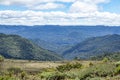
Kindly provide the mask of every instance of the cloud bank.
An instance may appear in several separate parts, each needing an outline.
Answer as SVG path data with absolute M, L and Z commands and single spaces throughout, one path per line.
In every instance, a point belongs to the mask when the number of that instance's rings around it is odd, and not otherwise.
M 49 24 L 54 25 L 113 25 L 117 26 L 120 25 L 120 14 L 113 13 L 100 11 L 101 7 L 98 5 L 104 3 L 108 3 L 111 1 L 109 0 L 8 0 L 1 0 L 0 3 L 0 5 L 8 6 L 15 5 L 23 6 L 27 8 L 28 9 L 23 11 L 21 10 L 1 10 L 0 13 L 0 24 L 15 25 L 51 25 Z M 42 11 L 42 10 L 46 10 L 47 11 Z M 65 4 L 69 4 L 69 6 L 67 5 Z

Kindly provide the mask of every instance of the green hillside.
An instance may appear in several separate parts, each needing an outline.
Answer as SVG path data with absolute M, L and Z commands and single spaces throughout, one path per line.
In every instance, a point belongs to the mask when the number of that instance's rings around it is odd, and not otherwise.
M 30 41 L 17 35 L 10 35 L 2 34 L 1 32 L 0 37 L 0 54 L 6 58 L 22 59 L 35 60 L 61 60 L 61 57 L 54 53 L 54 52 L 44 49 L 40 47 L 39 47 Z
M 120 35 L 114 34 L 113 35 L 109 35 L 98 37 L 89 38 L 86 40 L 80 43 L 65 51 L 63 54 L 65 57 L 65 58 L 72 59 L 77 56 L 78 57 L 82 59 L 89 59 L 91 57 L 104 54 L 105 53 L 120 52 Z
M 107 59 L 112 60 L 119 61 L 120 59 L 120 52 L 115 52 L 117 53 L 107 53 L 94 57 L 90 58 L 93 60 L 103 60 L 105 58 L 109 58 Z

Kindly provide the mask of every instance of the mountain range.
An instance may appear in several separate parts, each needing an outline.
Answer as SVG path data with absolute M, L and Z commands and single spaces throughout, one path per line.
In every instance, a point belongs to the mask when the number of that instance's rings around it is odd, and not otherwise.
M 16 35 L 10 35 L 2 34 L 1 32 L 0 37 L 0 55 L 4 56 L 6 58 L 12 59 L 11 58 L 15 59 L 19 59 L 34 60 L 38 60 L 47 61 L 45 60 L 49 61 L 52 61 L 61 60 L 62 58 L 54 52 L 50 51 L 46 49 L 44 49 L 39 46 L 35 44 L 31 41 L 20 36 Z
M 62 55 L 65 59 L 73 59 L 76 57 L 80 58 L 81 59 L 90 59 L 91 57 L 95 57 L 104 55 L 105 53 L 109 53 L 120 52 L 120 27 L 114 26 L 101 26 L 103 25 L 95 26 L 68 26 L 50 25 L 32 26 L 14 25 L 0 25 L 0 33 L 4 33 L 5 34 L 1 34 L 0 43 L 2 44 L 1 47 L 0 45 L 2 54 L 4 50 L 5 51 L 4 53 L 6 57 L 11 58 L 29 59 L 42 60 L 59 60 L 62 58 L 58 55 Z M 7 36 L 5 40 L 4 40 L 2 35 Z M 29 53 L 26 55 L 21 55 L 25 53 Z M 32 58 L 30 57 L 31 53 L 33 57 Z M 13 34 L 11 35 L 4 35 L 6 34 Z M 25 46 L 25 44 L 27 48 L 22 48 Z M 22 49 L 20 53 L 19 54 L 20 49 Z M 17 44 L 16 46 L 16 43 L 19 43 L 19 45 Z M 30 47 L 26 45 L 28 45 L 32 46 Z M 2 49 L 5 47 L 5 50 Z M 55 59 L 51 59 L 51 57 L 53 58 Z M 10 55 L 10 56 L 8 55 L 9 53 Z M 46 54 L 41 54 L 44 53 Z M 4 45 L 3 43 L 4 41 Z
M 63 56 L 67 59 L 72 59 L 76 57 L 77 57 L 81 59 L 90 59 L 92 57 L 99 56 L 97 55 L 102 55 L 106 53 L 120 52 L 120 35 L 116 34 L 111 34 L 113 35 L 107 35 L 98 37 L 94 37 L 86 39 L 85 41 L 81 42 L 78 44 L 69 49 L 64 52 L 63 51 Z
M 101 26 L 103 25 L 95 26 L 71 26 L 49 25 L 44 25 L 38 26 L 40 25 L 32 26 L 15 25 L 0 25 L 0 33 L 10 34 L 14 34 L 19 35 L 28 39 L 29 39 L 37 44 L 41 47 L 55 52 L 59 54 L 62 54 L 66 49 L 70 48 L 75 45 L 83 41 L 88 38 L 93 37 L 102 36 L 110 34 L 120 34 L 120 27 L 114 26 Z

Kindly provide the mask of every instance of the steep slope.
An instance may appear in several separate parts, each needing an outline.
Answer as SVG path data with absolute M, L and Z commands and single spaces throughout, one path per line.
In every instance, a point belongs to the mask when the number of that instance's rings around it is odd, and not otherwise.
M 59 60 L 61 59 L 58 55 L 53 52 L 47 50 L 37 46 L 37 45 L 34 44 L 30 41 L 17 35 L 12 35 L 0 34 L 0 54 L 6 58 L 10 58 L 21 59 L 38 60 Z
M 74 46 L 71 48 L 67 50 L 63 53 L 63 56 L 66 58 L 71 59 L 77 56 L 77 57 L 85 59 L 89 59 L 91 57 L 106 53 L 119 52 L 120 52 L 120 35 L 114 34 L 113 35 L 109 35 L 98 37 L 96 37 L 90 38 L 80 43 L 75 46 Z

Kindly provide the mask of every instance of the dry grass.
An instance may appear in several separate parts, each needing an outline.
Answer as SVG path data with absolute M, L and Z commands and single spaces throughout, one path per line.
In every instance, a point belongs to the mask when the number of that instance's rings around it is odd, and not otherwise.
M 2 64 L 2 69 L 4 70 L 8 70 L 6 69 L 13 67 L 14 68 L 18 67 L 16 68 L 20 68 L 25 71 L 39 71 L 44 68 L 54 68 L 60 65 L 64 64 L 65 63 L 58 62 L 54 62 L 50 61 L 52 62 L 48 61 L 35 61 L 21 60 L 14 60 L 6 59 Z
M 72 63 L 77 62 L 82 64 L 87 67 L 87 65 L 88 67 L 90 62 L 91 62 L 95 64 L 96 63 L 100 63 L 97 61 L 33 61 L 23 60 L 19 60 L 5 59 L 5 60 L 2 64 L 2 68 L 3 70 L 7 70 L 9 68 L 17 68 L 15 67 L 20 68 L 25 71 L 32 72 L 38 72 L 46 68 L 54 68 L 60 65 L 62 65 L 68 63 Z

